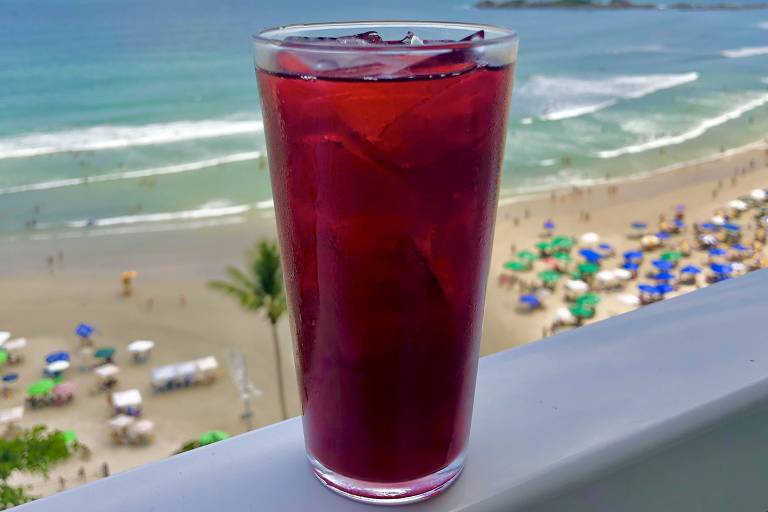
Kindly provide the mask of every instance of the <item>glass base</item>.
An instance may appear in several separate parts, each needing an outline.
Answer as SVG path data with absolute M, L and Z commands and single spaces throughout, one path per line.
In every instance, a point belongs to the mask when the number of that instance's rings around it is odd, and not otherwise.
M 329 469 L 322 464 L 311 454 L 307 453 L 311 467 L 315 475 L 326 487 L 335 492 L 350 499 L 370 504 L 381 505 L 402 505 L 422 501 L 439 494 L 445 490 L 457 479 L 464 467 L 465 454 L 463 452 L 447 466 L 436 472 L 421 478 L 403 482 L 385 483 L 364 481 L 344 476 Z

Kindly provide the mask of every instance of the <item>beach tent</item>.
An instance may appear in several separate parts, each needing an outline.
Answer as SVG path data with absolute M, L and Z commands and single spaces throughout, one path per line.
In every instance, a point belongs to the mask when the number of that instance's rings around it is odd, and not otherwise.
M 116 413 L 121 414 L 125 414 L 133 416 L 138 416 L 141 414 L 142 398 L 138 389 L 130 389 L 123 391 L 117 391 L 112 393 L 110 399 L 112 405 Z
M 758 201 L 765 201 L 767 196 L 766 191 L 762 189 L 753 189 L 750 193 L 750 197 L 755 200 Z
M 11 333 L 7 331 L 0 331 L 0 344 L 3 344 L 11 337 Z
M 585 247 L 589 247 L 594 246 L 598 244 L 600 240 L 600 238 L 598 234 L 594 232 L 587 232 L 582 235 L 579 239 L 579 244 Z

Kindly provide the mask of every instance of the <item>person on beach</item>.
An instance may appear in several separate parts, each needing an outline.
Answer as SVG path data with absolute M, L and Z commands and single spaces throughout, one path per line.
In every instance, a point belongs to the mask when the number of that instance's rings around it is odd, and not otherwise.
M 133 293 L 133 280 L 137 275 L 137 271 L 126 271 L 121 274 L 121 278 L 123 289 L 123 297 L 130 297 Z
M 49 270 L 50 275 L 54 275 L 54 257 L 49 255 L 47 259 L 48 270 Z

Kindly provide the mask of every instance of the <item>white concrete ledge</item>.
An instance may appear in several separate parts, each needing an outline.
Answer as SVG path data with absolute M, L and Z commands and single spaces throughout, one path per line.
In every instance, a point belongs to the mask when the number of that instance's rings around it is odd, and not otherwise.
M 583 512 L 765 512 L 768 508 L 768 272 L 759 272 L 543 341 L 482 359 L 467 467 L 458 482 L 442 497 L 402 509 L 424 512 L 492 511 Z M 372 509 L 328 492 L 311 476 L 304 458 L 300 422 L 294 419 L 80 487 L 21 507 L 20 511 L 258 511 L 355 511 Z

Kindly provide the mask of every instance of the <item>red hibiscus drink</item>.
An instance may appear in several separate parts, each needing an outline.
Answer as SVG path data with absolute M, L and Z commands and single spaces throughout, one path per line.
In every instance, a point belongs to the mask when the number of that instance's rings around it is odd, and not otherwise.
M 506 29 L 468 24 L 386 22 L 292 26 L 264 31 L 255 38 L 255 56 L 268 149 L 276 214 L 297 362 L 307 453 L 314 473 L 331 489 L 352 498 L 373 503 L 408 503 L 443 491 L 462 471 L 471 418 L 485 290 L 517 43 L 515 33 Z

